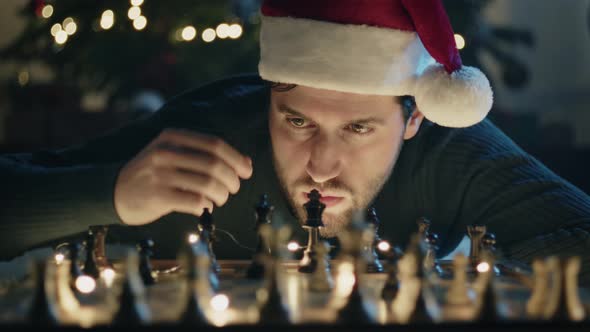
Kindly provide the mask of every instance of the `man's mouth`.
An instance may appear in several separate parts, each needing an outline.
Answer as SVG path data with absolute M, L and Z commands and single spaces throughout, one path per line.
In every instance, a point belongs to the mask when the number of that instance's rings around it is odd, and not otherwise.
M 332 195 L 328 193 L 329 194 L 324 194 L 320 197 L 320 201 L 328 207 L 334 206 L 340 203 L 345 199 L 343 198 L 345 197 Z M 309 200 L 309 196 L 308 198 L 309 193 L 307 192 L 303 192 L 303 196 L 306 202 Z

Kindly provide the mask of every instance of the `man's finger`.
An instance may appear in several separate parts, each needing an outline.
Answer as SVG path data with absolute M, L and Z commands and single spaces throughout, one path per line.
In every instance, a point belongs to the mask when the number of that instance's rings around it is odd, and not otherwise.
M 204 174 L 184 172 L 183 171 L 166 168 L 161 168 L 156 171 L 157 180 L 161 185 L 196 194 L 199 194 L 212 201 L 218 206 L 222 206 L 227 200 L 229 196 L 229 192 L 226 186 L 215 178 Z
M 170 188 L 167 189 L 163 188 L 159 193 L 161 196 L 162 204 L 166 204 L 170 209 L 170 211 L 191 214 L 198 216 L 202 214 L 205 208 L 208 208 L 211 212 L 214 206 L 213 202 L 205 197 L 199 194 L 177 190 Z

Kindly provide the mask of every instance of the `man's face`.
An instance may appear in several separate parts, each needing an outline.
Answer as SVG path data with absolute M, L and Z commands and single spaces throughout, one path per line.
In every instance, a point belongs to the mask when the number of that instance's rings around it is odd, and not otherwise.
M 401 107 L 394 97 L 345 93 L 302 86 L 298 86 L 288 91 L 272 91 L 269 124 L 275 167 L 283 190 L 301 222 L 305 221 L 306 213 L 303 204 L 309 200 L 307 196 L 311 190 L 317 189 L 322 196 L 321 201 L 326 205 L 322 219 L 326 228 L 321 230 L 322 237 L 335 237 L 346 225 L 355 211 L 366 208 L 378 193 L 390 175 L 402 145 L 404 134 L 404 122 Z

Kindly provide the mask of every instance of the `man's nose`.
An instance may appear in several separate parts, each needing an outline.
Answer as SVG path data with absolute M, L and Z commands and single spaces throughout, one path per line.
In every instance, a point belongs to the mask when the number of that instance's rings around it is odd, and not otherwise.
M 343 144 L 336 138 L 331 138 L 326 135 L 318 134 L 310 143 L 310 157 L 306 166 L 306 171 L 311 178 L 317 183 L 323 183 L 337 177 L 342 172 L 343 164 Z

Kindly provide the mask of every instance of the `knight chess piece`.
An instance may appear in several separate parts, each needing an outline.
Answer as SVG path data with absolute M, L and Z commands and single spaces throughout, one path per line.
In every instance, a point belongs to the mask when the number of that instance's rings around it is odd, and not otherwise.
M 206 243 L 209 252 L 209 256 L 211 264 L 212 269 L 215 273 L 219 273 L 221 270 L 221 268 L 217 261 L 213 248 L 213 244 L 216 239 L 216 228 L 213 219 L 212 215 L 209 210 L 210 209 L 205 208 L 203 213 L 199 219 L 198 228 L 200 239 Z
M 378 233 L 380 222 L 374 207 L 367 208 L 366 220 L 372 229 L 374 235 L 374 239 L 371 244 L 365 248 L 366 253 L 369 258 L 366 271 L 368 273 L 380 273 L 384 271 L 383 266 L 380 261 L 376 251 L 376 247 L 380 240 Z
M 304 273 L 311 273 L 315 271 L 317 264 L 317 259 L 315 249 L 319 239 L 319 231 L 321 227 L 324 227 L 322 220 L 322 214 L 326 206 L 320 202 L 321 194 L 315 189 L 309 193 L 309 201 L 304 204 L 307 213 L 307 217 L 303 227 L 308 233 L 308 242 L 306 248 L 303 253 L 303 257 L 299 263 L 298 271 Z
M 95 279 L 99 278 L 100 272 L 95 258 L 96 240 L 95 233 L 93 229 L 89 227 L 87 234 L 85 242 L 86 258 L 84 262 L 83 273 Z
M 270 249 L 268 243 L 266 243 L 260 234 L 260 227 L 264 224 L 270 224 L 274 207 L 268 203 L 268 196 L 265 194 L 260 197 L 260 200 L 255 209 L 255 217 L 256 221 L 255 225 L 255 229 L 258 235 L 258 240 L 255 253 L 246 273 L 247 278 L 252 279 L 262 279 L 264 276 L 264 262 L 263 264 L 264 257 L 270 254 Z
M 36 325 L 51 326 L 59 324 L 59 317 L 54 304 L 50 300 L 47 295 L 47 287 L 56 287 L 47 281 L 47 261 L 43 260 L 36 260 L 31 263 L 31 275 L 34 281 L 34 291 L 28 314 L 28 320 L 31 324 Z
M 136 251 L 129 250 L 125 261 L 124 276 L 118 300 L 119 306 L 111 322 L 112 325 L 141 325 L 151 322 L 152 318 L 152 314 L 146 298 L 146 291 L 139 270 L 139 257 Z
M 139 270 L 142 280 L 145 285 L 151 285 L 155 283 L 155 279 L 152 273 L 152 267 L 150 259 L 153 255 L 153 250 L 154 244 L 153 240 L 149 239 L 143 239 L 138 243 L 137 248 L 139 255 Z
M 316 269 L 312 274 L 310 280 L 309 289 L 313 292 L 328 292 L 332 290 L 333 286 L 333 281 L 330 268 L 329 257 L 330 246 L 328 242 L 324 241 L 320 241 L 315 249 L 317 254 L 317 265 Z

